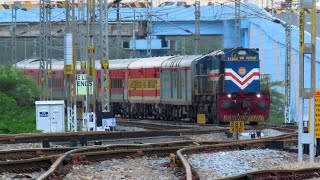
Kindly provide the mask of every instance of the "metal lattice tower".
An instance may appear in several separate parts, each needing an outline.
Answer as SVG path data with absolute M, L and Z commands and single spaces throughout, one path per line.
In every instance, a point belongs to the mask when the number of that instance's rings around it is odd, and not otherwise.
M 68 130 L 71 131 L 76 132 L 77 130 L 77 126 L 76 105 L 76 101 L 75 82 L 76 84 L 75 77 L 76 69 L 75 44 L 76 28 L 75 23 L 76 25 L 75 14 L 75 0 L 67 0 L 65 1 L 66 7 L 66 28 L 65 32 L 68 33 L 72 33 L 72 66 L 68 68 L 65 64 L 65 69 L 64 69 L 66 77 L 65 80 L 66 93 L 65 93 L 67 101 L 67 106 L 68 126 Z
M 240 42 L 240 38 L 241 24 L 240 8 L 240 6 L 241 0 L 235 0 L 235 42 L 236 40 L 235 46 L 237 47 L 241 46 Z
M 291 87 L 291 79 L 290 81 L 291 73 L 291 29 L 292 31 L 291 24 L 291 0 L 286 0 L 286 5 L 287 21 L 285 29 L 286 31 L 286 48 L 285 55 L 286 53 L 285 66 L 285 123 L 290 123 L 291 121 L 291 115 L 290 99 L 291 95 L 290 91 Z
M 120 58 L 120 54 L 121 54 L 120 50 L 122 49 L 121 38 L 121 33 L 122 31 L 121 26 L 121 22 L 120 7 L 120 1 L 117 1 L 117 22 L 116 26 L 117 28 L 116 43 L 116 54 L 117 58 Z
M 96 6 L 96 0 L 89 0 L 87 4 L 87 35 L 88 51 L 88 55 L 87 76 L 87 106 L 86 113 L 89 113 L 96 112 L 96 77 L 95 62 L 95 51 L 94 40 L 96 36 L 95 32 L 96 26 L 96 16 L 95 12 Z M 92 82 L 93 94 L 94 95 L 90 95 L 89 86 L 90 82 Z
M 150 4 L 148 0 L 144 1 L 146 2 L 148 10 L 148 11 L 147 15 L 148 14 L 147 18 L 148 16 L 147 32 L 147 57 L 152 57 L 152 36 L 151 38 L 152 34 L 152 17 Z M 152 5 L 152 0 L 151 3 Z
M 199 53 L 200 45 L 200 1 L 195 1 L 195 30 L 194 37 L 195 45 L 194 54 L 198 54 Z
M 39 70 L 40 76 L 39 80 L 40 82 L 40 100 L 46 100 L 46 89 L 47 89 L 45 80 L 47 79 L 46 65 L 47 63 L 47 53 L 46 55 L 47 50 L 46 33 L 47 33 L 46 26 L 46 0 L 40 0 L 40 28 L 39 47 L 40 51 L 39 56 L 39 60 L 40 66 Z
M 12 6 L 12 22 L 11 37 L 12 35 L 11 40 L 12 48 L 11 50 L 12 54 L 11 58 L 12 63 L 16 63 L 17 60 L 16 55 L 17 44 L 16 43 L 17 38 L 16 33 L 16 25 L 17 23 L 16 20 L 18 7 L 17 9 L 16 5 L 15 3 L 13 8 Z
M 83 0 L 78 0 L 78 15 L 79 19 L 78 21 L 79 37 L 79 52 L 81 64 L 81 69 L 85 69 L 86 68 L 87 52 L 87 40 L 86 35 L 87 37 L 86 20 L 86 14 L 85 5 L 83 2 Z
M 101 71 L 100 75 L 101 83 L 101 103 L 102 111 L 105 112 L 110 112 L 110 103 L 109 82 L 109 56 L 108 35 L 108 8 L 105 6 L 109 3 L 108 2 L 107 0 L 99 0 L 99 33 L 101 37 L 99 39 L 99 58 L 101 61 Z
M 45 14 L 46 18 L 45 23 L 45 45 L 46 43 L 45 52 L 46 71 L 47 74 L 46 75 L 45 83 L 46 83 L 45 87 L 48 88 L 49 86 L 49 91 L 48 95 L 46 92 L 46 99 L 52 99 L 52 78 L 50 78 L 52 74 L 52 56 L 51 52 L 52 46 L 51 48 L 52 43 L 51 30 L 51 0 L 46 0 L 45 10 L 46 10 Z

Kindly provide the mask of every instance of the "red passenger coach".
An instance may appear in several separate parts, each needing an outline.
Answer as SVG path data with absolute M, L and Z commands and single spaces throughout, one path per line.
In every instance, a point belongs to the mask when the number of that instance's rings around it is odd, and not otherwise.
M 145 58 L 137 60 L 131 63 L 128 68 L 129 75 L 128 78 L 128 89 L 129 99 L 130 103 L 160 103 L 160 68 L 163 61 L 167 59 L 171 58 L 171 56 L 164 56 L 166 57 L 161 57 Z
M 125 70 L 119 69 L 115 70 L 111 70 L 109 73 L 110 79 L 110 88 L 111 94 L 116 95 L 118 94 L 123 95 L 124 91 L 124 88 Z
M 147 69 L 130 69 L 129 72 L 129 96 L 134 99 L 134 97 L 139 97 L 142 99 L 141 100 L 145 97 L 150 100 L 157 100 L 158 97 L 160 97 L 160 89 L 158 85 L 160 80 L 159 72 L 159 68 L 149 68 Z

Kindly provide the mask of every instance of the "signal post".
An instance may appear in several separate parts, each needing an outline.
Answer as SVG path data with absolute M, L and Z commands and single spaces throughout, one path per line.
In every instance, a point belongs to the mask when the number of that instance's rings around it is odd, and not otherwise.
M 316 11 L 315 0 L 300 0 L 300 12 L 299 27 L 300 31 L 299 52 L 299 85 L 300 83 L 299 91 L 300 101 L 299 99 L 300 108 L 299 112 L 298 135 L 298 161 L 301 162 L 303 161 L 303 144 L 309 145 L 310 162 L 314 162 L 315 156 L 315 138 L 320 136 L 315 134 L 315 118 L 318 123 L 319 120 L 317 116 L 319 113 L 314 110 L 318 110 L 318 105 L 315 109 L 315 97 L 315 92 L 316 58 Z M 305 9 L 312 9 L 311 14 L 311 43 L 305 43 L 304 36 L 305 13 Z M 310 131 L 307 133 L 304 132 L 304 125 L 303 121 L 304 111 L 303 113 L 305 99 L 310 101 L 309 107 L 310 117 L 309 121 L 310 128 L 309 126 Z M 305 72 L 305 55 L 307 54 L 311 55 L 310 71 L 306 70 Z M 309 87 L 305 87 L 305 80 L 307 80 L 311 83 Z M 310 79 L 305 79 L 305 74 L 310 73 Z M 316 105 L 319 104 L 319 100 L 317 98 Z

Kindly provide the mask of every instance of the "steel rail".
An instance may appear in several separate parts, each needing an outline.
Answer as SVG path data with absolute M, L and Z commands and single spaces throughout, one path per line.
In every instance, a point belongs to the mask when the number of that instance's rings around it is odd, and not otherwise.
M 53 155 L 60 154 L 69 151 L 73 149 L 76 149 L 76 147 L 63 147 L 61 148 L 49 148 L 51 149 L 45 148 L 26 149 L 16 149 L 3 151 L 0 151 L 0 162 L 3 161 L 16 160 L 29 159 L 37 157 Z
M 228 142 L 223 144 L 203 145 L 191 147 L 187 147 L 182 149 L 177 150 L 177 156 L 180 160 L 185 170 L 186 174 L 186 180 L 192 180 L 194 175 L 193 175 L 191 166 L 190 165 L 185 155 L 189 153 L 192 153 L 204 151 L 217 152 L 223 150 L 231 150 L 246 149 L 251 148 L 264 147 L 265 148 L 268 142 L 275 140 L 283 140 L 287 139 L 296 138 L 297 137 L 297 133 L 289 133 L 291 134 L 286 134 L 278 136 L 270 137 L 263 138 L 255 140 L 244 140 Z
M 227 128 L 218 128 L 214 129 L 206 130 L 184 129 L 163 130 L 131 131 L 124 132 L 116 131 L 117 132 L 111 131 L 103 131 L 95 132 L 91 131 L 83 132 L 79 132 L 57 133 L 52 133 L 30 134 L 21 134 L 6 136 L 2 136 L 0 139 L 0 144 L 22 143 L 33 143 L 42 142 L 42 140 L 46 139 L 51 142 L 68 142 L 75 139 L 80 139 L 84 136 L 86 136 L 88 141 L 101 140 L 106 139 L 129 138 L 149 137 L 162 136 L 179 136 L 183 134 L 196 134 L 213 133 L 226 132 L 230 130 Z
M 286 179 L 295 180 L 306 179 L 319 178 L 320 176 L 320 167 L 315 167 L 313 168 L 303 168 L 294 170 L 290 169 L 284 169 L 280 170 L 276 169 L 270 170 L 256 171 L 248 173 L 244 173 L 236 176 L 228 176 L 230 177 L 218 178 L 221 180 L 243 180 L 252 179 L 267 180 Z
M 178 141 L 158 143 L 138 144 L 122 144 L 118 145 L 96 146 L 88 146 L 80 148 L 62 148 L 61 147 L 59 151 L 55 151 L 55 148 L 51 149 L 45 149 L 41 152 L 38 152 L 44 156 L 42 157 L 38 157 L 20 160 L 0 161 L 0 172 L 17 172 L 20 170 L 27 171 L 30 169 L 37 169 L 37 165 L 43 168 L 41 169 L 46 169 L 50 167 L 54 163 L 56 159 L 60 159 L 60 156 L 65 154 L 69 152 L 74 153 L 74 152 L 79 153 L 87 153 L 88 151 L 103 152 L 127 150 L 135 149 L 148 148 L 165 148 L 180 147 L 184 147 L 192 145 L 197 145 L 193 141 L 187 140 L 189 141 Z M 27 152 L 36 153 L 40 150 L 35 148 L 33 152 L 31 148 Z M 23 150 L 15 150 L 16 154 L 23 153 Z M 4 151 L 3 154 L 10 153 L 10 151 Z M 58 154 L 52 154 L 56 152 Z
M 120 150 L 108 151 L 94 151 L 99 149 L 99 147 L 93 148 L 85 148 L 72 150 L 65 153 L 57 159 L 47 171 L 39 177 L 38 176 L 37 180 L 45 180 L 57 176 L 63 167 L 64 163 L 69 162 L 74 157 L 84 157 L 83 159 L 92 161 L 103 160 L 110 158 L 118 157 L 135 156 L 143 156 L 151 154 L 167 154 L 176 152 L 177 150 L 187 146 L 182 146 L 182 144 L 178 142 L 178 147 L 173 145 L 177 142 L 172 142 L 170 146 L 164 147 L 151 147 L 154 145 L 158 145 L 156 144 L 138 145 L 134 145 L 141 148 L 137 149 Z M 197 145 L 194 143 L 192 143 L 188 145 Z M 87 151 L 92 151 L 94 152 L 85 152 Z

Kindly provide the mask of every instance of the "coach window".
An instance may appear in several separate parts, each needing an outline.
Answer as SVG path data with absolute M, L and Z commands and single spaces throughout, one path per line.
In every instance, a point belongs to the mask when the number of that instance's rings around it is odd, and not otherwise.
M 120 78 L 115 78 L 111 79 L 111 88 L 122 88 L 122 79 Z

